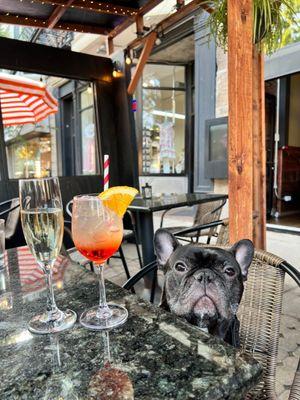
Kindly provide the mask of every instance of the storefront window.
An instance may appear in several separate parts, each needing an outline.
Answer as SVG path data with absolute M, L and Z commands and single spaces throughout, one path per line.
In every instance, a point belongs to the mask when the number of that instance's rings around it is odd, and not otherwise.
M 91 87 L 89 87 L 80 93 L 81 115 L 81 134 L 82 156 L 82 174 L 84 175 L 95 174 L 96 172 L 95 147 L 96 149 L 95 126 L 94 119 L 93 96 L 93 92 Z
M 142 126 L 143 139 L 142 142 L 142 174 L 181 174 L 185 172 L 185 68 L 181 66 L 147 65 L 143 77 L 143 103 Z

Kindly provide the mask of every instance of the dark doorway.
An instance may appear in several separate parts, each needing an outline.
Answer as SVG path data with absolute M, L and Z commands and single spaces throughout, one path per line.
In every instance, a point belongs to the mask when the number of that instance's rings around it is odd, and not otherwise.
M 300 231 L 300 137 L 299 129 L 300 119 L 300 74 L 298 73 L 271 80 L 266 82 L 266 126 L 267 168 L 267 195 L 268 229 L 285 229 L 288 231 Z M 276 116 L 278 112 L 278 135 L 276 135 Z
M 266 116 L 266 175 L 267 204 L 267 216 L 270 217 L 273 206 L 273 187 L 274 165 L 274 137 L 275 131 L 276 109 L 276 96 L 270 93 L 266 93 L 265 104 L 266 112 L 265 116 Z

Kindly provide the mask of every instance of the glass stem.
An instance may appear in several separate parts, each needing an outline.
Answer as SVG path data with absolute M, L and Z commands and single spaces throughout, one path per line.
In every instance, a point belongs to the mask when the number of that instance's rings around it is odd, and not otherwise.
M 55 301 L 53 285 L 52 278 L 52 266 L 53 265 L 49 264 L 44 266 L 45 277 L 47 289 L 47 308 L 49 320 L 55 320 L 57 319 L 57 315 L 59 311 Z
M 111 312 L 107 304 L 106 299 L 105 283 L 104 278 L 104 264 L 101 264 L 97 266 L 97 267 L 99 283 L 99 306 L 97 314 L 97 317 L 101 319 L 106 319 L 110 317 L 111 316 Z

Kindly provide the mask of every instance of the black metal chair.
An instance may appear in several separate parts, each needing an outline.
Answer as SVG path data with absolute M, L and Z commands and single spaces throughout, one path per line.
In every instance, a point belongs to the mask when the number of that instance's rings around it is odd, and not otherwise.
M 20 211 L 19 198 L 13 198 L 8 200 L 7 200 L 0 203 L 0 218 L 5 219 L 5 245 L 7 249 L 24 245 L 25 241 L 21 225 L 20 216 Z
M 126 212 L 130 219 L 132 229 L 124 229 L 122 244 L 126 241 L 133 240 L 135 244 L 139 261 L 140 267 L 141 269 L 143 265 L 142 262 L 142 258 L 138 243 L 138 239 L 135 220 L 133 214 L 129 211 Z M 126 259 L 124 253 L 123 249 L 121 244 L 118 251 L 119 255 L 114 255 L 110 258 L 117 258 L 121 259 L 123 266 L 127 279 L 131 277 Z M 72 239 L 71 224 L 71 220 L 65 220 L 65 232 L 69 240 Z M 72 218 L 72 212 L 71 208 L 73 203 L 73 199 L 67 203 L 66 208 L 66 213 Z M 68 255 L 72 255 L 76 250 L 76 249 L 72 240 L 73 246 L 69 247 L 65 245 Z M 90 265 L 93 271 L 93 266 L 92 262 L 85 261 L 83 265 Z

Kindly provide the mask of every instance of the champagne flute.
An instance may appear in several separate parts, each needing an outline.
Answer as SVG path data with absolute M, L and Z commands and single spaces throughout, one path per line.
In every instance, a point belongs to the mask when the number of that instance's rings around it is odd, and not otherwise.
M 36 259 L 40 267 L 44 271 L 47 290 L 47 311 L 41 314 L 35 316 L 29 321 L 28 328 L 31 333 L 43 334 L 59 332 L 72 327 L 76 321 L 77 317 L 76 313 L 71 310 L 61 311 L 56 305 L 52 280 L 52 271 L 54 263 L 60 251 L 62 242 L 64 226 L 63 209 L 58 178 L 47 178 L 43 179 L 31 179 L 19 181 L 19 188 L 21 215 L 22 226 L 26 242 L 31 252 Z
M 97 330 L 108 329 L 116 327 L 122 324 L 127 320 L 128 314 L 127 309 L 120 305 L 111 303 L 107 304 L 106 297 L 103 270 L 105 261 L 113 255 L 118 249 L 122 241 L 123 235 L 123 223 L 121 218 L 112 210 L 104 206 L 102 202 L 98 196 L 86 195 L 74 197 L 72 216 L 72 235 L 75 246 L 84 256 L 95 263 L 95 268 L 99 278 L 99 290 L 100 294 L 99 305 L 95 306 L 88 310 L 84 311 L 80 318 L 80 323 L 88 329 Z

